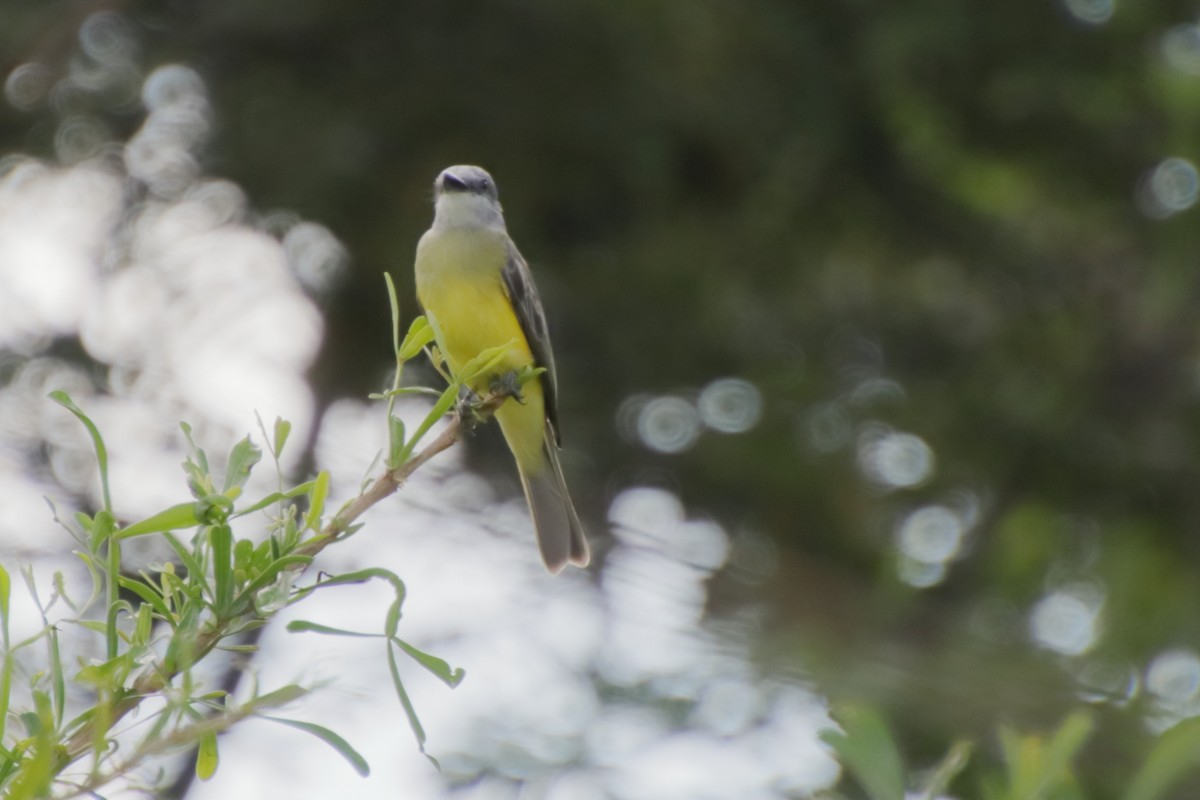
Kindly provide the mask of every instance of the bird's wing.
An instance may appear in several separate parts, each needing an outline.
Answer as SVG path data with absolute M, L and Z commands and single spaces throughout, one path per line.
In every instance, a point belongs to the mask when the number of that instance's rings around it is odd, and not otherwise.
M 540 377 L 545 398 L 545 412 L 557 444 L 561 444 L 561 436 L 558 429 L 556 372 L 544 310 L 529 267 L 515 246 L 510 240 L 505 265 L 502 272 L 503 285 L 535 360 L 535 365 L 546 370 Z

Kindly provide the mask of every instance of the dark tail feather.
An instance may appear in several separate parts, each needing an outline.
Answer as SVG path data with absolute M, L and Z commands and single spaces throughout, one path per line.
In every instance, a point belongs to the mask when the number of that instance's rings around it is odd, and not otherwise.
M 547 464 L 537 475 L 521 475 L 522 483 L 533 518 L 540 550 L 547 569 L 556 575 L 568 563 L 585 568 L 591 558 L 583 529 L 569 495 L 558 459 L 557 448 L 552 439 L 548 439 L 544 448 Z

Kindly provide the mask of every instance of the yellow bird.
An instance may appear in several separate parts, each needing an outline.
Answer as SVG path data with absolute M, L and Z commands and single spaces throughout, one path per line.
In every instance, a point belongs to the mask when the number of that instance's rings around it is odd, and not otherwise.
M 515 343 L 493 373 L 476 379 L 471 389 L 483 394 L 493 381 L 532 366 L 546 370 L 536 379 L 523 384 L 519 397 L 508 398 L 494 413 L 515 459 L 536 530 L 540 551 L 547 568 L 556 574 L 568 563 L 584 568 L 589 562 L 589 548 L 564 480 L 558 456 L 560 442 L 556 406 L 557 393 L 555 368 L 544 312 L 529 267 L 508 235 L 494 180 L 482 167 L 459 165 L 444 169 L 434 181 L 435 209 L 434 222 L 418 243 L 415 264 L 417 296 L 435 330 L 438 345 L 453 373 L 485 349 Z

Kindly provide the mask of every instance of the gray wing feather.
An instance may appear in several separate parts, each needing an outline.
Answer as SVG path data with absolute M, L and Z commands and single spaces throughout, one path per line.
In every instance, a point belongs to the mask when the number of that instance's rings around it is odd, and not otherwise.
M 546 370 L 540 377 L 545 398 L 545 411 L 548 422 L 554 434 L 555 443 L 561 445 L 557 416 L 557 392 L 555 367 L 544 310 L 529 267 L 514 245 L 509 241 L 508 254 L 502 273 L 503 284 L 533 355 L 536 365 Z

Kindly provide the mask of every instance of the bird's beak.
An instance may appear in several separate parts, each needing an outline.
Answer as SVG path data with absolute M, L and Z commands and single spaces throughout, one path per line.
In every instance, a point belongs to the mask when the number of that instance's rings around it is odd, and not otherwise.
M 448 171 L 441 173 L 440 179 L 441 189 L 448 192 L 465 191 L 468 185 L 462 180 Z

